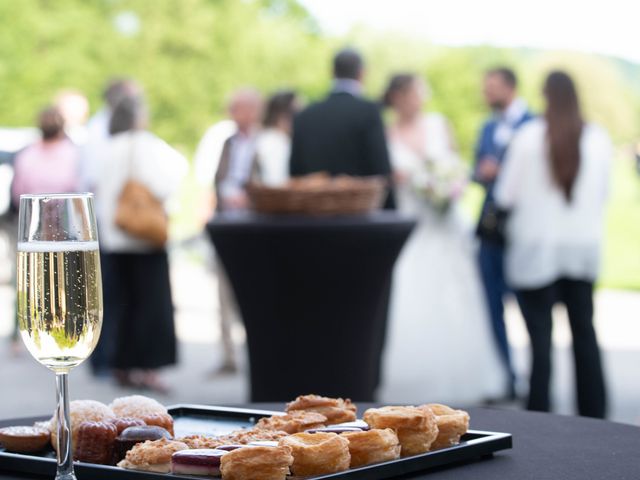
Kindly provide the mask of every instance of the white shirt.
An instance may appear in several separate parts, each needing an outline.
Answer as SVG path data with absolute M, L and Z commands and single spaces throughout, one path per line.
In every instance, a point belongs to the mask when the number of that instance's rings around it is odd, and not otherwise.
M 86 128 L 86 138 L 80 153 L 80 181 L 82 190 L 93 192 L 99 175 L 99 160 L 100 153 L 104 148 L 104 144 L 109 138 L 109 126 L 111 115 L 111 111 L 105 107 L 97 112 L 89 121 Z
M 186 173 L 188 165 L 185 158 L 161 139 L 146 131 L 120 133 L 106 140 L 102 149 L 96 157 L 99 175 L 96 180 L 95 193 L 100 245 L 102 249 L 108 252 L 145 252 L 153 249 L 144 241 L 131 236 L 114 224 L 114 219 L 120 194 L 127 180 L 132 178 L 142 183 L 160 200 L 166 203 L 169 198 L 178 188 L 183 177 Z M 129 166 L 131 161 L 131 171 Z
M 225 141 L 237 132 L 236 123 L 231 120 L 222 120 L 209 127 L 202 138 L 197 147 L 194 158 L 195 172 L 198 184 L 209 189 L 213 187 L 215 176 Z
M 527 104 L 522 98 L 517 98 L 512 101 L 504 112 L 498 117 L 498 122 L 494 134 L 494 143 L 504 149 L 510 142 L 516 130 L 515 126 L 527 112 Z
M 256 152 L 256 139 L 255 135 L 247 135 L 239 132 L 230 139 L 229 165 L 228 173 L 220 185 L 220 195 L 224 198 L 236 195 L 244 191 L 244 187 L 251 175 L 252 167 Z
M 580 141 L 580 167 L 574 184 L 571 202 L 567 202 L 561 190 L 553 180 L 547 152 L 546 123 L 543 119 L 535 119 L 525 125 L 516 133 L 508 151 L 495 188 L 495 197 L 498 204 L 511 211 L 507 224 L 508 242 L 505 261 L 506 276 L 511 286 L 522 289 L 542 288 L 561 278 L 594 281 L 599 273 L 600 257 L 612 148 L 609 137 L 603 129 L 591 124 L 585 125 Z
M 289 161 L 291 146 L 291 141 L 289 136 L 282 131 L 274 128 L 269 128 L 264 130 L 259 134 L 257 142 L 257 156 L 259 167 L 261 180 L 264 184 L 274 187 L 280 186 L 286 183 L 289 177 Z

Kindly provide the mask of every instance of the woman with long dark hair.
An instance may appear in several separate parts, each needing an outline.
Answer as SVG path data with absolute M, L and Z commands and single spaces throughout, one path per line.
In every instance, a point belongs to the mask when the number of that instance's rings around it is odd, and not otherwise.
M 600 353 L 593 323 L 593 285 L 598 275 L 612 147 L 606 131 L 583 120 L 575 85 L 570 76 L 560 71 L 554 71 L 547 77 L 544 88 L 546 107 L 544 116 L 529 123 L 517 133 L 511 144 L 495 190 L 496 201 L 510 212 L 507 228 L 508 242 L 505 269 L 510 284 L 518 293 L 518 298 L 531 340 L 532 360 L 529 397 L 527 407 L 532 410 L 547 411 L 551 410 L 550 391 L 552 337 L 552 307 L 559 302 L 566 306 L 573 338 L 578 410 L 581 415 L 603 418 L 606 412 L 605 385 Z

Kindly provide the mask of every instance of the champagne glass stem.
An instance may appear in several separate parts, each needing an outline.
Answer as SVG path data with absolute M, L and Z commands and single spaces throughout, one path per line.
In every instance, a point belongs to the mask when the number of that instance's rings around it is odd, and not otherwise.
M 57 433 L 57 467 L 56 480 L 76 480 L 73 468 L 73 458 L 71 444 L 69 409 L 68 382 L 68 371 L 56 372 L 56 382 L 57 404 L 56 411 Z

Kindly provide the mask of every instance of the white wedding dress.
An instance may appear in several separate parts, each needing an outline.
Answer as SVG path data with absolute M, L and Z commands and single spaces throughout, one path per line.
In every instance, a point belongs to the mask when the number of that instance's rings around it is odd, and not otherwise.
M 396 141 L 390 141 L 390 151 L 394 170 L 407 180 L 396 189 L 399 212 L 417 217 L 419 222 L 403 251 L 396 265 L 390 310 L 389 334 L 385 358 L 385 383 L 382 391 L 383 401 L 426 402 L 438 402 L 456 405 L 468 405 L 501 393 L 504 387 L 504 375 L 491 336 L 489 319 L 474 255 L 471 224 L 464 216 L 460 207 L 454 202 L 445 214 L 437 211 L 411 187 L 411 179 L 423 172 L 423 159 L 409 147 Z M 446 120 L 438 114 L 428 114 L 422 118 L 425 142 L 423 149 L 425 156 L 436 162 L 461 162 L 452 147 Z

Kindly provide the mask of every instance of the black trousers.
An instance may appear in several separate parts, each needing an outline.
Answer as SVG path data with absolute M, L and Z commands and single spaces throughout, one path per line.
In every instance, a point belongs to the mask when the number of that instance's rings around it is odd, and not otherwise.
M 578 410 L 580 415 L 601 418 L 605 417 L 606 405 L 605 385 L 600 352 L 593 324 L 593 283 L 579 280 L 562 279 L 543 288 L 519 291 L 519 300 L 530 337 L 532 350 L 532 362 L 529 397 L 527 406 L 529 410 L 550 411 L 550 388 L 552 337 L 552 309 L 555 303 L 560 302 L 566 305 L 573 339 L 573 350 L 575 365 Z

